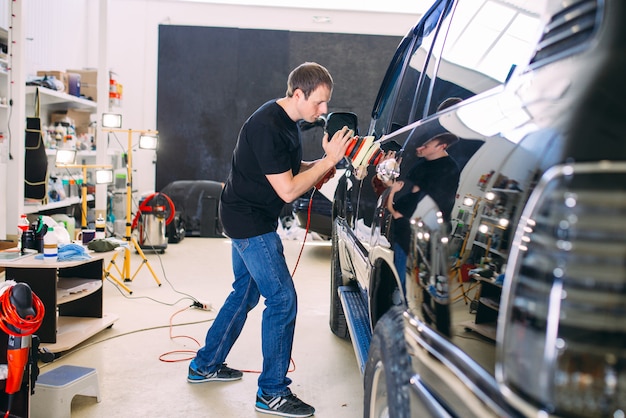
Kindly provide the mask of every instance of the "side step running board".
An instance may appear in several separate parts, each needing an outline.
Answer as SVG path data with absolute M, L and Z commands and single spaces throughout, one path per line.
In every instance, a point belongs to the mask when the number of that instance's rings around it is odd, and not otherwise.
M 369 348 L 372 336 L 368 311 L 366 302 L 358 289 L 348 286 L 340 286 L 338 290 L 354 349 L 360 369 L 363 375 L 368 356 Z

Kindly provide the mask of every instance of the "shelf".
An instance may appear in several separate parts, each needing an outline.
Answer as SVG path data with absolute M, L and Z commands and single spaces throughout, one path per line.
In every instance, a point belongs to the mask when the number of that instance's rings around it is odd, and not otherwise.
M 34 103 L 34 98 L 35 94 L 39 89 L 40 107 L 45 107 L 50 111 L 55 111 L 71 109 L 86 110 L 92 112 L 96 112 L 97 108 L 97 103 L 93 101 L 74 96 L 61 92 L 43 87 L 31 86 L 27 86 L 25 91 L 28 99 L 30 96 L 30 101 Z
M 480 304 L 481 303 L 485 306 L 496 311 L 500 310 L 499 309 L 499 304 L 495 301 L 491 299 L 482 297 L 478 300 L 480 300 Z
M 509 193 L 514 194 L 521 193 L 521 190 L 511 189 L 493 188 L 489 190 L 493 192 Z
M 81 157 L 86 157 L 90 158 L 91 157 L 95 158 L 97 155 L 97 150 L 77 150 L 77 159 Z M 118 156 L 121 150 L 108 148 L 107 151 L 107 156 Z M 48 157 L 52 157 L 56 156 L 57 149 L 46 148 L 46 154 Z M 0 109 L 2 106 L 0 104 Z M 62 168 L 64 167 L 59 167 Z
M 501 257 L 506 257 L 506 254 L 504 254 L 492 248 L 490 248 L 488 249 L 486 244 L 479 241 L 474 241 L 473 244 L 484 249 L 489 251 L 491 253 L 497 255 Z
M 80 343 L 97 334 L 107 328 L 111 327 L 119 317 L 116 315 L 104 313 L 102 318 L 94 318 L 63 316 L 59 316 L 57 320 L 57 343 L 43 343 L 39 346 L 53 353 L 59 353 L 64 352 L 74 347 Z
M 71 206 L 81 204 L 81 197 L 70 197 L 56 202 L 52 202 L 47 204 L 43 204 L 37 203 L 33 204 L 25 203 L 23 213 L 28 214 L 33 214 L 38 213 L 44 211 L 62 208 Z M 93 201 L 94 199 L 93 195 L 87 195 L 87 201 Z
M 96 155 L 96 151 L 94 150 L 78 150 L 77 149 L 76 154 L 77 159 L 80 157 L 95 157 Z M 46 148 L 46 155 L 49 157 L 55 157 L 57 149 L 55 148 Z M 61 167 L 59 168 L 63 168 L 65 167 Z
M 480 220 L 485 220 L 492 225 L 500 229 L 506 229 L 506 226 L 504 226 L 500 225 L 499 221 L 504 218 L 505 219 L 509 219 L 505 216 L 497 217 L 495 217 L 487 215 L 481 215 Z
M 102 281 L 100 280 L 77 278 L 67 278 L 59 278 L 57 285 L 57 305 L 70 302 L 82 298 L 99 290 L 102 286 Z
M 495 324 L 489 324 L 485 323 L 481 324 L 477 324 L 472 321 L 466 321 L 461 323 L 461 324 L 465 329 L 473 331 L 485 337 L 495 341 L 496 339 L 496 333 L 497 333 Z

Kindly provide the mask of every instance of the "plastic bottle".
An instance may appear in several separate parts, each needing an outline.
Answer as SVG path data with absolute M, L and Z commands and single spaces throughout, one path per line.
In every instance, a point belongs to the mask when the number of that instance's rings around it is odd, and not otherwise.
M 70 190 L 69 177 L 68 175 L 64 175 L 62 178 L 62 184 L 65 194 L 65 198 L 69 198 L 70 196 Z
M 56 262 L 58 255 L 58 240 L 55 232 L 53 227 L 48 227 L 46 234 L 44 236 L 44 251 L 43 253 L 44 257 L 44 261 L 49 262 Z
M 29 222 L 26 214 L 22 214 L 18 223 L 17 228 L 18 226 L 18 232 L 17 247 L 21 252 L 22 246 L 22 236 L 25 231 L 29 229 L 30 225 L 30 222 Z
M 105 237 L 105 230 L 106 226 L 105 221 L 102 215 L 100 214 L 96 220 L 95 225 L 95 239 L 104 239 Z

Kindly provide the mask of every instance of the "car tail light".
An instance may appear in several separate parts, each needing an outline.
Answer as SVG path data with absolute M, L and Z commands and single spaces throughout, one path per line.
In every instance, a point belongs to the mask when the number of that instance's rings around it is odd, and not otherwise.
M 604 162 L 567 165 L 551 169 L 544 176 L 530 198 L 520 221 L 506 274 L 498 330 L 498 360 L 496 372 L 504 394 L 518 405 L 540 409 L 561 416 L 626 416 L 626 164 Z

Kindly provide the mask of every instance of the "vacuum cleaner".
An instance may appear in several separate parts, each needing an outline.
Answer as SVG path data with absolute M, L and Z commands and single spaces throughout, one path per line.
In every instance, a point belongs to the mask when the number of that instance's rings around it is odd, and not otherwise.
M 166 226 L 171 223 L 175 215 L 175 209 L 174 204 L 170 198 L 163 193 L 153 193 L 140 201 L 138 211 L 132 223 L 133 234 L 136 234 L 137 242 L 142 250 L 151 250 L 163 253 L 167 247 L 168 241 L 166 234 Z

